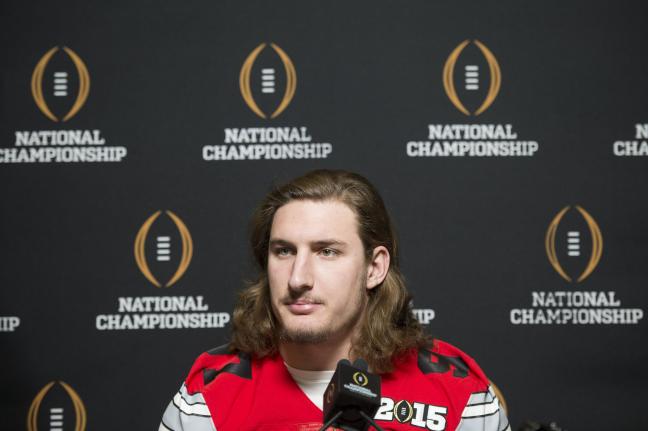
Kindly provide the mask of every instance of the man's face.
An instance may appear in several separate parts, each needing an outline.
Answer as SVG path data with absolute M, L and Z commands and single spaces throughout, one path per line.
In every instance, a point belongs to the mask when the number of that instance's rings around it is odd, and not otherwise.
M 334 200 L 325 201 L 295 200 L 281 207 L 275 214 L 271 230 L 268 260 L 268 271 L 272 308 L 282 327 L 282 338 L 287 341 L 302 343 L 317 343 L 332 339 L 349 340 L 366 305 L 366 283 L 368 267 L 362 242 L 358 234 L 358 226 L 354 212 L 345 204 Z

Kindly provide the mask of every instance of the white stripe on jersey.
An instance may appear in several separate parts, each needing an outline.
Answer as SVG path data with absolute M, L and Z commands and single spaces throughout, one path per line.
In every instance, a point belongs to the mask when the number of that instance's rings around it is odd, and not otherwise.
M 472 405 L 467 405 L 464 409 L 462 414 L 462 418 L 466 418 L 484 416 L 490 415 L 496 413 L 499 409 L 499 402 L 497 398 L 494 398 L 493 400 L 487 403 Z
M 459 431 L 511 431 L 510 425 L 503 410 L 500 409 L 499 401 L 492 388 L 489 386 L 488 391 L 473 393 L 470 397 L 462 413 L 462 417 L 457 429 Z
M 193 404 L 188 404 L 185 400 L 180 393 L 176 393 L 173 399 L 174 405 L 183 413 L 189 415 L 197 415 L 202 416 L 211 417 L 208 407 L 204 404 L 199 403 Z

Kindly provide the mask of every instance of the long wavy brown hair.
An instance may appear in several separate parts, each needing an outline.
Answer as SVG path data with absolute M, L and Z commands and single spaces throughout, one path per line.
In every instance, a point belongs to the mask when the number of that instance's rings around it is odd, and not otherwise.
M 415 347 L 421 347 L 429 341 L 410 309 L 411 297 L 407 290 L 399 268 L 398 245 L 394 230 L 382 199 L 376 189 L 366 178 L 351 172 L 335 170 L 316 170 L 273 189 L 265 198 L 255 212 L 250 225 L 250 243 L 259 272 L 258 278 L 240 293 L 233 315 L 233 333 L 229 349 L 262 357 L 277 353 L 279 341 L 279 324 L 272 310 L 267 272 L 270 233 L 274 216 L 278 209 L 293 200 L 312 200 L 317 201 L 336 200 L 346 204 L 357 216 L 358 230 L 368 262 L 376 246 L 386 246 L 391 258 L 389 270 L 382 284 L 366 291 L 368 296 L 367 307 L 358 333 L 352 341 L 351 356 L 365 359 L 373 371 L 381 373 L 391 371 L 395 360 L 403 353 Z

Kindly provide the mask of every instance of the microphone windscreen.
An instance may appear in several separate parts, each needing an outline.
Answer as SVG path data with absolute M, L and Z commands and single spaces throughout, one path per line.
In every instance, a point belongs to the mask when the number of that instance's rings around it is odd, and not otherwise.
M 364 359 L 360 358 L 359 358 L 354 361 L 353 366 L 363 371 L 367 371 L 368 369 L 368 365 L 367 363 Z
M 365 416 L 374 417 L 381 403 L 380 388 L 380 375 L 369 373 L 367 361 L 357 358 L 352 366 L 349 360 L 343 359 L 338 362 L 336 370 L 323 396 L 323 422 L 327 427 L 334 423 L 337 428 L 367 431 L 368 425 Z

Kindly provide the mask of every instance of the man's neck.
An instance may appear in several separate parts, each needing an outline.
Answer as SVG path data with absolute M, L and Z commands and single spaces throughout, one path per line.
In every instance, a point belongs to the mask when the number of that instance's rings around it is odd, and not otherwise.
M 286 363 L 292 367 L 303 370 L 316 371 L 334 370 L 339 360 L 344 359 L 349 359 L 349 354 L 351 347 L 350 341 L 342 342 L 336 340 L 313 344 L 309 344 L 282 342 L 279 347 L 279 352 Z

